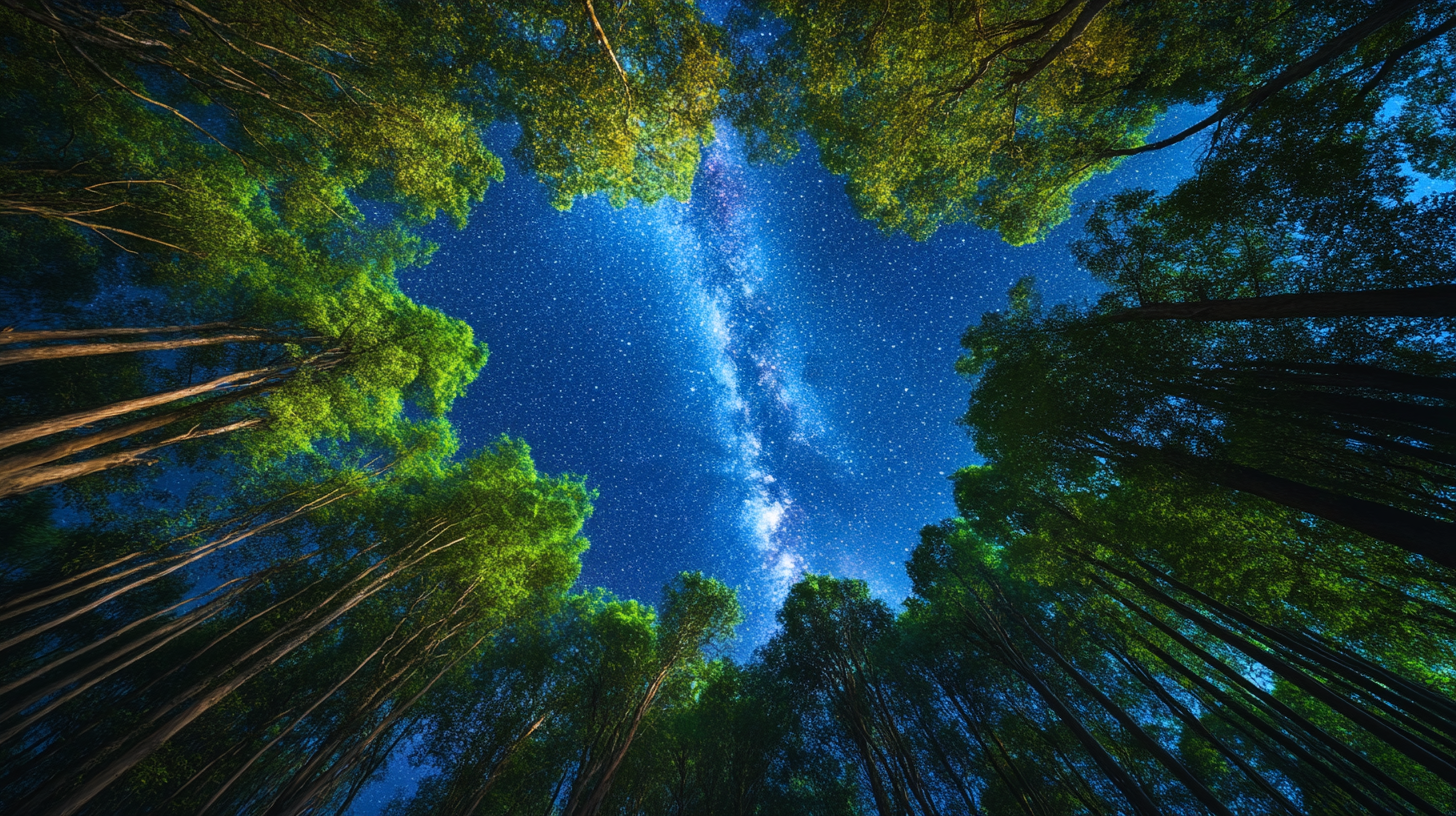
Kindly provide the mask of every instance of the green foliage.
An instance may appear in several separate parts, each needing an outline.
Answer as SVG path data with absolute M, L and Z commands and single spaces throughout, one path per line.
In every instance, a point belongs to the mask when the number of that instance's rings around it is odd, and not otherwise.
M 859 212 L 882 228 L 925 240 L 943 224 L 968 223 L 995 230 L 1014 246 L 1036 241 L 1069 216 L 1072 196 L 1080 185 L 1118 165 L 1117 151 L 1142 146 L 1160 115 L 1176 106 L 1232 105 L 1360 20 L 1367 9 L 1346 4 L 1201 3 L 1193 10 L 1154 3 L 1046 2 L 1031 3 L 799 2 L 754 2 L 732 22 L 737 82 L 727 110 L 758 159 L 793 156 L 800 131 L 811 137 L 827 170 L 846 177 L 848 195 Z M 1408 81 L 1413 93 L 1448 101 L 1446 70 L 1435 47 L 1381 72 L 1373 91 L 1360 89 L 1397 45 L 1441 24 L 1445 10 L 1379 30 L 1301 85 L 1300 93 L 1317 105 L 1375 109 Z M 1443 107 L 1408 112 L 1405 128 L 1423 144 L 1439 144 L 1450 123 L 1440 124 Z M 1280 125 L 1298 127 L 1297 115 L 1280 119 Z
M 620 208 L 634 198 L 651 205 L 665 196 L 688 201 L 702 145 L 714 139 L 713 118 L 729 72 L 717 28 L 705 20 L 696 5 L 678 0 L 650 0 L 623 4 L 603 3 L 594 7 L 612 50 L 608 54 L 581 3 L 562 0 L 539 0 L 486 11 L 490 34 L 477 45 L 466 42 L 467 51 L 489 71 L 488 92 L 493 103 L 522 128 L 515 154 L 550 189 L 555 207 L 568 210 L 576 198 L 604 191 L 613 205 Z

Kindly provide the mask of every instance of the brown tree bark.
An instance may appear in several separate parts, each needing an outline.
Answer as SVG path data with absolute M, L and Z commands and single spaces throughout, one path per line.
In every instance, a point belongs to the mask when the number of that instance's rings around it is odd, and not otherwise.
M 145 456 L 162 448 L 182 442 L 225 434 L 262 424 L 263 419 L 249 418 L 202 431 L 194 430 L 153 443 L 99 456 L 76 463 L 29 468 L 21 472 L 0 476 L 0 498 L 25 493 L 110 469 L 154 463 Z
M 458 538 L 441 545 L 429 546 L 445 532 L 440 529 L 421 543 L 407 548 L 398 563 L 343 597 L 333 609 L 326 608 L 344 593 L 344 588 L 378 569 L 379 565 L 373 565 L 326 598 L 318 608 L 324 613 L 310 622 L 306 617 L 295 626 L 285 626 L 249 649 L 225 667 L 208 675 L 174 698 L 174 703 L 155 712 L 139 728 L 150 727 L 169 711 L 180 707 L 179 711 L 92 773 L 86 773 L 80 784 L 46 811 L 57 816 L 72 816 L 120 776 L 153 753 L 184 728 L 264 670 L 285 657 L 349 611 L 387 586 L 397 575 L 428 557 L 463 540 Z M 226 679 L 216 685 L 212 684 L 225 675 Z M 33 801 L 32 808 L 42 803 Z
M 119 424 L 93 433 L 60 441 L 35 450 L 14 454 L 0 460 L 0 483 L 49 463 L 116 441 L 140 434 L 198 416 L 213 408 L 234 402 L 262 391 L 271 383 L 267 381 L 236 390 L 195 405 L 179 408 Z
M 4 744 L 41 721 L 51 712 L 122 670 L 155 653 L 166 645 L 219 614 L 239 596 L 263 579 L 257 576 L 246 576 L 228 583 L 249 579 L 244 585 L 236 588 L 139 639 L 66 676 L 52 680 L 44 687 L 34 691 L 0 715 L 0 723 L 18 716 L 37 703 L 46 700 L 44 707 L 27 714 L 0 734 L 0 744 Z
M 81 592 L 104 585 L 151 566 L 163 568 L 124 585 L 50 620 L 13 635 L 0 644 L 0 652 L 78 617 L 124 594 L 162 578 L 225 548 L 230 547 L 255 535 L 285 524 L 310 512 L 347 496 L 355 494 L 336 490 L 307 503 L 283 515 L 241 530 L 237 530 L 199 547 L 128 570 L 118 575 L 67 590 L 64 594 L 52 596 L 5 613 L 9 617 L 43 607 Z
M 282 370 L 275 367 L 231 373 L 200 383 L 127 400 L 118 401 L 102 406 L 33 422 L 0 431 L 0 449 L 20 444 L 48 436 L 85 427 L 94 423 L 230 387 L 241 388 L 256 384 L 257 379 Z
M 28 331 L 0 330 L 0 345 L 6 344 L 85 339 L 94 337 L 137 336 L 207 331 L 218 329 L 237 329 L 244 328 L 231 321 L 216 322 L 183 326 L 92 328 L 69 330 L 34 330 Z
M 270 335 L 257 333 L 215 335 L 210 337 L 150 341 L 85 343 L 37 346 L 29 348 L 0 351 L 0 366 L 26 362 L 136 352 L 172 350 L 212 345 L 248 342 L 257 343 L 280 342 L 278 338 Z
M 408 615 L 401 617 L 392 631 L 380 644 L 349 672 L 319 697 L 306 709 L 293 718 L 292 722 L 269 740 L 243 763 L 212 795 L 197 811 L 200 816 L 210 809 L 245 772 L 255 764 L 263 754 L 293 731 L 296 726 L 352 679 L 370 663 L 394 640 Z
M 269 811 L 270 816 L 298 816 L 315 802 L 328 798 L 328 793 L 336 788 L 346 772 L 354 766 L 361 754 L 385 733 L 452 669 L 472 653 L 489 637 L 488 633 L 482 635 L 446 663 L 419 691 L 399 703 L 369 734 L 346 751 L 330 772 L 322 775 L 295 797 L 293 803 L 288 807 Z
M 1344 317 L 1456 317 L 1456 285 L 1432 285 L 1395 289 L 1303 293 L 1217 300 L 1152 303 L 1106 315 L 1103 320 L 1114 323 L 1148 320 L 1236 321 L 1269 319 Z

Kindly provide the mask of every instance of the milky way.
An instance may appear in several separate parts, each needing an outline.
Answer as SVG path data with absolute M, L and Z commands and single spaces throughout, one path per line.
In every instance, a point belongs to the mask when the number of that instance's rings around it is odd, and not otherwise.
M 803 343 L 781 313 L 798 299 L 783 290 L 784 284 L 766 258 L 748 199 L 741 160 L 729 146 L 718 145 L 706 157 L 691 207 L 662 209 L 656 223 L 658 238 L 675 260 L 678 283 L 687 291 L 702 348 L 703 372 L 707 374 L 715 403 L 714 423 L 722 449 L 721 465 L 732 480 L 732 489 L 714 502 L 717 513 L 736 526 L 756 557 L 759 575 L 749 576 L 754 597 L 776 604 L 807 567 L 802 504 L 796 502 L 794 486 L 784 479 L 777 465 L 787 457 L 808 455 L 844 462 L 834 443 L 834 432 L 818 407 L 813 388 L 803 381 Z

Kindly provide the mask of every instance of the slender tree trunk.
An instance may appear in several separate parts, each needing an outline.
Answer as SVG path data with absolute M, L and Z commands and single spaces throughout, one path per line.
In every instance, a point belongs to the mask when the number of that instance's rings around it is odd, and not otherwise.
M 265 368 L 227 374 L 203 383 L 151 394 L 143 397 L 115 402 L 104 406 L 45 419 L 0 431 L 0 449 L 52 435 L 82 428 L 89 425 L 135 412 L 227 388 L 243 388 L 257 384 L 259 378 L 282 371 L 277 368 Z
M 1000 654 L 1005 664 L 1024 679 L 1079 741 L 1100 769 L 1128 801 L 1134 811 L 1144 816 L 1159 816 L 1161 811 L 1137 783 L 1087 728 L 1080 719 L 1019 652 L 994 618 L 994 613 L 979 596 L 967 586 L 968 590 L 981 608 L 988 630 L 980 629 L 971 610 L 964 610 L 971 630 L 981 632 Z
M 1033 806 L 1030 785 L 1026 783 L 1019 769 L 1011 760 L 1008 754 L 1003 749 L 999 754 L 992 749 L 982 732 L 982 725 L 977 717 L 969 711 L 947 681 L 937 677 L 936 681 L 956 711 L 958 717 L 1002 783 L 1016 795 L 1016 799 L 1022 810 L 1028 816 L 1038 816 L 1038 809 Z M 1008 774 L 1008 770 L 1016 776 L 1015 780 Z
M 861 757 L 879 816 L 897 816 L 885 788 L 872 747 L 872 736 L 862 718 L 854 709 L 855 703 L 852 699 L 845 703 L 840 703 L 848 709 L 845 715 L 851 736 Z
M 1214 747 L 1221 755 L 1237 768 L 1252 782 L 1267 794 L 1284 810 L 1292 816 L 1302 816 L 1303 812 L 1292 803 L 1279 789 L 1260 774 L 1237 752 L 1209 730 L 1205 724 L 1160 684 L 1149 670 L 1130 656 L 1120 651 L 1110 651 L 1129 671 L 1136 678 L 1158 698 L 1170 712 L 1188 728 Z
M 1427 442 L 1439 444 L 1456 436 L 1456 412 L 1449 407 L 1374 398 L 1322 391 L 1302 391 L 1297 393 L 1297 400 L 1305 410 L 1322 412 L 1337 420 L 1360 422 L 1368 427 L 1389 427 L 1395 430 L 1391 435 L 1415 437 Z
M 1007 609 L 1040 650 L 1054 661 L 1087 694 L 1112 715 L 1128 734 L 1186 786 L 1195 797 L 1211 812 L 1220 816 L 1234 816 L 1227 806 L 1163 746 L 1147 734 L 1137 721 L 1062 655 L 1060 651 L 1042 636 L 1035 625 L 1011 607 L 1002 597 Z
M 551 712 L 547 711 L 536 720 L 508 746 L 501 756 L 492 766 L 483 784 L 478 788 L 465 808 L 459 812 L 458 816 L 473 816 L 498 779 L 512 757 L 519 747 L 525 743 L 548 718 Z
M 0 610 L 8 610 L 38 598 L 58 592 L 99 572 L 114 568 L 143 555 L 144 551 L 133 551 L 133 552 L 102 565 L 68 576 L 45 586 L 19 594 L 0 604 Z M 0 614 L 0 621 L 38 606 L 31 605 L 17 611 Z M 101 580 L 103 583 L 112 578 L 108 577 Z
M 386 666 L 418 638 L 427 633 L 431 635 L 422 649 L 390 675 L 379 681 L 323 743 L 314 749 L 306 764 L 293 773 L 288 783 L 280 786 L 264 812 L 269 816 L 291 814 L 308 805 L 328 782 L 347 772 L 351 757 L 357 757 L 357 751 L 350 750 L 334 761 L 333 767 L 316 777 L 315 773 L 342 747 L 355 736 L 358 729 L 388 698 L 406 685 L 417 670 L 431 659 L 441 644 L 455 635 L 465 624 L 446 627 L 460 607 L 459 603 L 439 620 L 424 625 L 380 660 L 381 667 Z M 434 591 L 429 590 L 417 598 L 405 617 L 412 615 L 415 608 Z M 462 602 L 475 588 L 473 583 L 460 598 Z
M 468 656 L 489 637 L 489 633 L 481 636 L 448 662 L 417 692 L 393 708 L 387 716 L 363 739 L 359 741 L 346 752 L 329 772 L 321 775 L 294 797 L 291 804 L 280 809 L 276 806 L 268 812 L 277 816 L 297 816 L 316 801 L 322 802 L 357 760 L 361 753 L 371 745 L 407 712 L 447 673 Z
M 164 568 L 131 582 L 79 607 L 13 636 L 0 644 L 0 652 L 90 611 L 120 596 L 175 572 L 216 552 L 237 544 L 257 534 L 287 523 L 310 512 L 356 493 L 352 491 L 334 490 L 285 514 L 224 535 L 196 548 L 164 558 L 76 587 L 72 587 L 62 594 L 44 598 L 5 613 L 0 620 L 50 605 L 85 591 L 103 586 L 152 567 Z
M 105 342 L 38 346 L 29 348 L 0 351 L 0 366 L 26 362 L 137 352 L 173 350 L 204 346 L 246 342 L 259 343 L 282 342 L 269 334 L 244 334 L 226 334 L 209 337 L 151 341 L 121 342 Z
M 198 404 L 180 408 L 133 420 L 92 433 L 56 442 L 36 450 L 14 454 L 0 460 L 0 485 L 7 477 L 22 475 L 43 465 L 110 443 L 196 417 L 214 408 L 233 403 L 262 391 L 268 384 L 264 383 L 245 387 L 224 395 L 216 396 Z
M 258 761 L 261 756 L 290 733 L 293 729 L 316 709 L 330 698 L 360 671 L 364 669 L 394 638 L 406 619 L 403 615 L 390 634 L 380 644 L 349 672 L 312 703 L 309 707 L 294 718 L 292 722 L 262 746 L 219 787 L 198 811 L 199 816 L 207 811 L 250 768 Z
M 124 773 L 149 756 L 189 724 L 264 670 L 289 654 L 352 609 L 388 585 L 397 575 L 428 557 L 463 540 L 458 538 L 445 544 L 434 547 L 385 571 L 346 597 L 337 605 L 312 622 L 300 621 L 301 628 L 285 626 L 246 651 L 222 670 L 210 674 L 176 697 L 174 703 L 153 713 L 142 727 L 150 726 L 169 710 L 182 706 L 180 711 L 93 773 L 86 774 L 78 787 L 47 811 L 55 816 L 71 816 Z M 420 545 L 407 548 L 410 553 L 418 552 L 442 535 L 441 530 Z M 346 583 L 346 587 L 377 569 L 381 565 L 374 565 Z M 342 593 L 342 589 L 328 596 L 317 609 L 323 609 Z M 249 665 L 234 670 L 240 662 L 250 660 L 255 655 L 261 655 Z M 211 686 L 221 675 L 220 671 L 230 674 L 224 682 Z M 34 810 L 40 803 L 33 800 L 29 809 Z
M 1138 576 L 1117 569 L 1116 574 L 1132 582 L 1160 603 L 1224 643 L 1263 665 L 1311 697 L 1323 703 L 1441 778 L 1456 779 L 1456 764 L 1423 741 L 1391 725 L 1331 691 L 1327 685 L 1311 678 L 1274 653 L 1259 648 L 1245 638 Z
M 1228 373 L 1236 376 L 1248 372 L 1259 378 L 1299 385 L 1377 390 L 1456 401 L 1456 377 L 1410 374 L 1372 365 L 1349 363 L 1316 363 L 1299 361 L 1261 360 L 1240 368 L 1227 369 Z
M 1222 715 L 1233 714 L 1272 739 L 1275 744 L 1287 751 L 1298 760 L 1313 768 L 1331 784 L 1342 791 L 1358 805 L 1371 813 L 1409 811 L 1392 800 L 1378 801 L 1354 782 L 1363 776 L 1358 770 L 1337 759 L 1333 763 L 1334 767 L 1323 762 L 1295 739 L 1290 732 L 1278 724 L 1277 713 L 1271 712 L 1268 719 L 1253 711 L 1205 677 L 1203 672 L 1192 669 L 1150 641 L 1144 641 L 1144 646 L 1167 666 L 1181 674 L 1218 704 L 1209 708 Z
M 919 805 L 922 813 L 928 816 L 939 816 L 939 811 L 932 798 L 925 789 L 924 782 L 912 751 L 906 744 L 900 732 L 899 724 L 881 690 L 879 681 L 871 679 L 865 683 L 866 694 L 874 711 L 885 726 L 883 730 L 887 737 L 888 751 L 894 759 L 909 791 Z M 907 801 L 906 812 L 911 812 Z
M 1456 524 L 1272 475 L 1249 467 L 1171 451 L 1160 451 L 1162 457 L 1176 468 L 1225 487 L 1254 495 L 1296 510 L 1320 517 L 1427 558 L 1448 568 L 1456 569 Z
M 0 330 L 0 344 L 23 343 L 84 339 L 98 337 L 127 336 L 137 336 L 207 331 L 217 329 L 239 329 L 244 328 L 231 321 L 216 322 L 183 326 L 91 328 L 72 330 L 44 330 L 26 331 Z
M 4 744 L 34 726 L 51 712 L 100 683 L 141 660 L 154 654 L 171 642 L 223 612 L 235 598 L 260 583 L 263 577 L 255 576 L 248 583 L 196 609 L 174 622 L 82 669 L 49 683 L 44 688 L 36 690 L 0 715 L 0 722 L 4 722 L 25 712 L 29 707 L 49 698 L 43 707 L 30 713 L 0 734 L 0 744 Z M 100 673 L 91 674 L 100 667 Z
M 63 483 L 69 480 L 115 468 L 154 463 L 155 460 L 145 459 L 146 455 L 165 447 L 182 442 L 225 434 L 262 424 L 262 419 L 252 418 L 201 431 L 194 430 L 155 443 L 100 456 L 77 463 L 32 468 L 19 474 L 0 479 L 0 498 L 27 493 L 39 489 Z
M 653 681 L 634 712 L 626 733 L 618 746 L 611 756 L 599 780 L 580 808 L 579 816 L 595 816 L 609 792 L 617 772 L 626 756 L 641 723 L 652 706 L 660 687 L 677 663 L 674 656 Z
M 1105 315 L 1103 320 L 1114 323 L 1150 320 L 1235 321 L 1268 319 L 1344 317 L 1456 317 L 1456 285 L 1445 284 L 1395 289 L 1301 293 L 1217 300 L 1153 303 Z
M 1289 67 L 1249 93 L 1237 97 L 1222 105 L 1215 113 L 1185 130 L 1164 139 L 1132 148 L 1113 149 L 1102 151 L 1100 158 L 1127 156 L 1153 151 L 1177 144 L 1239 112 L 1255 108 L 1286 88 L 1298 82 L 1359 44 L 1387 25 L 1397 21 L 1423 4 L 1425 0 L 1387 0 L 1387 2 L 1369 16 L 1344 31 L 1308 57 Z
M 1373 764 L 1364 756 L 1330 735 L 1218 658 L 1158 617 L 1125 597 L 1099 575 L 1093 574 L 1092 579 L 1113 598 L 1228 679 L 1237 688 L 1250 695 L 1262 705 L 1292 723 L 1351 766 L 1431 816 L 1440 816 L 1440 812 L 1423 798 Z M 1374 807 L 1376 813 L 1384 808 Z
M 1399 706 L 1413 708 L 1419 716 L 1446 727 L 1456 727 L 1456 703 L 1432 689 L 1409 680 L 1355 654 L 1342 650 L 1338 652 L 1307 635 L 1264 624 L 1235 607 L 1220 602 L 1141 559 L 1136 559 L 1144 569 L 1218 613 L 1247 627 L 1273 643 L 1311 662 L 1329 674 L 1337 675 L 1358 686 L 1371 696 L 1393 697 Z M 1096 560 L 1100 566 L 1112 567 L 1104 561 Z
M 945 770 L 946 776 L 952 783 L 965 808 L 967 813 L 973 816 L 981 816 L 981 812 L 966 786 L 961 774 L 956 769 L 945 747 L 936 735 L 934 723 L 929 721 L 927 717 L 921 717 L 919 725 L 941 766 Z

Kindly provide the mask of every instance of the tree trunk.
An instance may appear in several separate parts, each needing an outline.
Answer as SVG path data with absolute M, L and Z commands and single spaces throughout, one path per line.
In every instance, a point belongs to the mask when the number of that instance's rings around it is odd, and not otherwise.
M 1383 290 L 1316 292 L 1204 301 L 1152 303 L 1106 315 L 1102 320 L 1115 323 L 1149 320 L 1234 321 L 1268 319 L 1346 317 L 1456 317 L 1456 285 L 1447 284 Z
M 180 408 L 133 420 L 92 433 L 56 442 L 36 450 L 15 454 L 0 460 L 0 482 L 11 476 L 23 474 L 38 467 L 111 442 L 121 440 L 200 415 L 213 408 L 232 403 L 261 392 L 266 387 L 266 383 L 246 387 L 225 395 L 217 396 L 198 404 Z
M 220 435 L 262 424 L 262 419 L 252 418 L 237 421 L 221 426 L 201 431 L 195 430 L 154 443 L 99 456 L 77 463 L 30 468 L 19 473 L 0 477 L 0 498 L 27 493 L 39 489 L 63 483 L 69 480 L 115 468 L 155 463 L 144 457 L 149 453 L 180 442 Z
M 46 715 L 100 683 L 139 661 L 155 653 L 171 642 L 201 625 L 222 612 L 239 596 L 262 580 L 261 576 L 254 576 L 245 585 L 232 590 L 138 640 L 67 676 L 50 682 L 46 687 L 36 690 L 0 715 L 0 723 L 24 713 L 30 706 L 50 698 L 42 708 L 30 713 L 0 734 L 0 744 L 4 744 L 41 721 Z M 105 667 L 100 673 L 86 677 L 98 667 Z M 71 683 L 80 683 L 75 687 L 65 690 Z M 123 662 L 105 665 L 119 659 Z
M 1188 667 L 1158 646 L 1148 641 L 1144 641 L 1145 647 L 1168 666 L 1184 676 L 1197 688 L 1201 690 L 1219 705 L 1208 707 L 1223 716 L 1232 713 L 1272 739 L 1275 744 L 1290 752 L 1295 758 L 1315 769 L 1335 787 L 1341 790 L 1362 808 L 1371 813 L 1382 813 L 1394 811 L 1399 805 L 1392 800 L 1378 802 L 1353 782 L 1362 775 L 1357 771 L 1338 762 L 1333 769 L 1321 761 L 1277 724 L 1251 711 L 1227 692 L 1219 688 L 1201 672 Z
M 1440 816 L 1440 812 L 1423 798 L 1373 764 L 1366 757 L 1330 735 L 1268 692 L 1194 642 L 1187 636 L 1120 593 L 1107 581 L 1094 573 L 1092 579 L 1112 597 L 1227 678 L 1232 684 L 1298 727 L 1358 771 L 1405 799 L 1430 816 Z M 1375 807 L 1376 813 L 1384 809 Z
M 1120 651 L 1114 652 L 1110 651 L 1129 671 L 1135 677 L 1159 699 L 1184 725 L 1210 744 L 1226 759 L 1241 771 L 1246 777 L 1274 800 L 1284 810 L 1292 816 L 1302 816 L 1303 812 L 1294 805 L 1279 789 L 1260 774 L 1239 753 L 1210 731 L 1204 723 L 1163 687 L 1147 668 L 1130 656 Z
M 1259 648 L 1237 633 L 1166 593 L 1141 577 L 1117 569 L 1116 574 L 1135 583 L 1141 590 L 1186 620 L 1193 623 L 1217 639 L 1261 664 L 1294 686 L 1366 730 L 1413 761 L 1425 767 L 1439 778 L 1456 779 L 1456 764 L 1423 741 L 1397 728 L 1331 691 L 1327 686 L 1295 668 L 1276 654 Z
M 26 362 L 136 352 L 172 350 L 212 345 L 247 342 L 259 343 L 282 342 L 269 334 L 245 334 L 226 334 L 210 337 L 152 341 L 88 343 L 57 345 L 46 345 L 29 348 L 0 351 L 0 366 Z
M 1456 524 L 1272 475 L 1249 467 L 1176 452 L 1161 451 L 1163 458 L 1178 469 L 1228 488 L 1251 494 L 1296 510 L 1320 517 L 1427 558 L 1448 568 L 1456 569 Z
M 1301 385 L 1341 388 L 1369 389 L 1456 401 L 1456 377 L 1410 374 L 1372 365 L 1349 363 L 1317 363 L 1273 360 L 1250 363 L 1246 368 L 1228 368 L 1226 372 L 1235 376 L 1248 372 L 1259 378 Z
M 62 593 L 43 597 L 46 592 L 28 593 L 24 599 L 31 602 L 0 614 L 0 621 L 56 603 L 84 592 L 104 586 L 153 567 L 172 566 L 137 580 L 79 608 L 69 611 L 62 617 L 17 634 L 0 644 L 1 651 L 88 611 L 123 594 L 174 572 L 215 552 L 232 546 L 252 536 L 286 523 L 307 513 L 357 493 L 335 489 L 280 516 L 228 533 L 195 548 L 149 562 L 76 586 L 67 586 L 75 579 L 71 579 L 51 585 L 57 590 L 64 589 Z M 128 557 L 112 563 L 117 565 L 131 559 Z
M 1132 776 L 1118 764 L 1116 760 L 1070 708 L 1052 689 L 1011 643 L 1006 634 L 994 619 L 994 613 L 974 591 L 967 588 L 982 610 L 989 631 L 981 629 L 970 610 L 963 610 L 970 628 L 981 633 L 1001 656 L 1004 663 L 1025 680 L 1073 734 L 1091 756 L 1098 767 L 1126 799 L 1134 811 L 1142 816 L 1158 816 L 1162 813 Z
M 280 809 L 276 806 L 268 811 L 270 815 L 283 816 L 298 816 L 314 802 L 324 800 L 366 749 L 391 727 L 407 712 L 446 674 L 468 656 L 489 637 L 488 633 L 481 636 L 445 664 L 421 689 L 406 700 L 400 702 L 369 734 L 346 751 L 329 772 L 323 774 L 295 796 L 292 803 Z
M 459 812 L 459 816 L 473 816 L 505 768 L 517 749 L 526 742 L 550 715 L 549 710 L 535 721 L 505 749 L 502 755 L 492 766 L 485 781 L 477 790 L 465 808 Z
M 0 330 L 0 345 L 15 343 L 43 342 L 57 340 L 69 340 L 116 336 L 133 336 L 204 331 L 218 329 L 243 329 L 230 320 L 186 326 L 135 327 L 111 328 L 91 328 L 72 330 L 42 330 L 26 331 Z
M 93 773 L 87 773 L 79 786 L 47 811 L 54 816 L 72 816 L 119 777 L 153 753 L 184 728 L 268 667 L 285 657 L 349 611 L 388 585 L 396 575 L 427 557 L 461 541 L 457 538 L 391 568 L 344 598 L 338 605 L 315 620 L 295 629 L 285 626 L 245 652 L 239 659 L 245 660 L 266 651 L 249 665 L 234 671 L 236 660 L 227 667 L 227 680 L 207 689 L 220 676 L 216 671 L 176 697 L 174 705 L 168 706 L 158 713 L 183 705 L 180 711 Z M 442 533 L 438 533 L 422 544 L 407 549 L 412 554 L 427 546 Z M 156 721 L 159 714 L 153 714 L 141 728 Z M 328 604 L 341 593 L 335 592 L 322 602 Z M 363 576 L 375 570 L 379 564 L 366 569 Z
M 1356 685 L 1373 697 L 1395 697 L 1397 705 L 1414 708 L 1420 716 L 1439 726 L 1456 727 L 1456 703 L 1429 688 L 1395 674 L 1374 663 L 1348 651 L 1336 651 L 1307 635 L 1264 624 L 1233 606 L 1218 601 L 1141 559 L 1136 559 L 1144 569 L 1213 610 L 1249 628 L 1273 643 L 1319 666 L 1322 671 L 1339 676 Z M 1107 567 L 1113 566 L 1099 560 L 1094 562 Z
M 285 728 L 275 735 L 259 749 L 222 784 L 202 806 L 198 811 L 198 815 L 204 814 L 228 789 L 274 745 L 285 737 L 317 708 L 329 699 L 360 671 L 364 669 L 390 642 L 398 632 L 405 619 L 401 617 L 395 628 L 380 644 L 349 672 L 289 723 Z
M 244 388 L 254 385 L 257 378 L 281 372 L 280 368 L 265 368 L 227 374 L 203 383 L 151 394 L 141 397 L 116 402 L 103 406 L 41 420 L 0 431 L 0 449 L 20 444 L 44 437 L 85 427 L 91 424 L 229 387 Z
M 1187 787 L 1194 796 L 1211 812 L 1220 816 L 1233 816 L 1232 812 L 1194 775 L 1182 763 L 1155 740 L 1120 706 L 1061 654 L 1059 650 L 1044 638 L 1035 625 L 1014 609 L 1002 598 L 1007 610 L 1018 621 L 1037 647 L 1057 664 L 1089 696 L 1095 700 L 1112 715 L 1127 733 Z
M 677 659 L 673 659 L 650 684 L 646 693 L 634 712 L 627 732 L 612 755 L 599 780 L 577 812 L 571 816 L 595 816 L 610 790 L 614 778 L 634 739 L 639 726 L 650 709 L 661 686 L 675 665 Z

